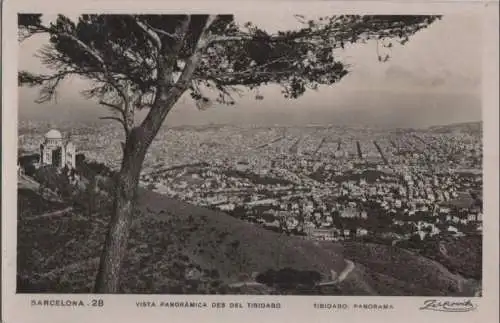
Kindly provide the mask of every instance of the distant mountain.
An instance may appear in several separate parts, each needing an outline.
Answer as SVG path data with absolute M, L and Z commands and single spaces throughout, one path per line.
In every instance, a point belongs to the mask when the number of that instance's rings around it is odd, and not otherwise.
M 454 132 L 454 131 L 470 133 L 482 133 L 483 122 L 481 121 L 476 121 L 474 122 L 469 122 L 455 123 L 446 125 L 442 125 L 432 126 L 427 129 L 434 132 L 439 132 L 443 133 Z
M 354 91 L 345 94 L 338 101 L 314 96 L 308 101 L 300 100 L 283 100 L 241 101 L 234 107 L 218 107 L 201 111 L 186 103 L 179 103 L 171 112 L 165 123 L 167 127 L 198 125 L 217 128 L 223 125 L 261 125 L 272 126 L 277 124 L 302 126 L 315 124 L 348 125 L 407 127 L 425 127 L 431 125 L 481 119 L 481 97 L 476 94 L 464 93 L 452 93 L 380 91 Z M 36 105 L 20 95 L 19 119 L 63 123 L 70 121 L 99 123 L 99 118 L 110 113 L 90 100 L 76 104 L 72 102 L 54 104 Z M 145 116 L 146 110 L 137 112 L 138 121 Z

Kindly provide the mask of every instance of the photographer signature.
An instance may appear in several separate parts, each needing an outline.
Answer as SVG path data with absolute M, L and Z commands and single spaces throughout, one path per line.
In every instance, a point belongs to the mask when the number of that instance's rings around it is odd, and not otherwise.
M 426 310 L 446 312 L 467 312 L 475 310 L 477 306 L 473 304 L 471 300 L 455 301 L 446 301 L 432 300 L 433 299 L 424 301 L 424 305 L 418 309 L 422 310 Z

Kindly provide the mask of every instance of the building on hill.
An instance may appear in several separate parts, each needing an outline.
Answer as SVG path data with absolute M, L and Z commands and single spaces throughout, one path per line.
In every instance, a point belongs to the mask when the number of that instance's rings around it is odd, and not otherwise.
M 307 226 L 304 231 L 309 239 L 315 240 L 330 241 L 336 241 L 342 239 L 342 236 L 341 231 L 336 228 L 321 228 L 311 227 Z
M 46 166 L 51 165 L 60 168 L 68 167 L 69 168 L 75 168 L 76 160 L 76 147 L 69 138 L 64 138 L 62 134 L 58 130 L 52 129 L 45 134 L 43 143 L 40 144 L 40 166 Z

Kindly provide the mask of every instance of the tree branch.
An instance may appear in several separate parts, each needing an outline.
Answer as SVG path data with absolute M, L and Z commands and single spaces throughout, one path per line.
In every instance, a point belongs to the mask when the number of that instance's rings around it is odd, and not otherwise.
M 94 57 L 100 64 L 103 69 L 104 72 L 108 72 L 104 61 L 102 57 L 94 50 L 82 41 L 75 36 L 71 34 L 64 32 L 62 33 L 56 32 L 56 35 L 63 37 L 66 37 L 72 40 L 88 53 Z
M 109 116 L 105 117 L 101 117 L 98 119 L 105 120 L 113 120 L 118 122 L 123 126 L 125 133 L 127 139 L 130 131 L 129 130 L 126 123 L 123 119 L 116 117 Z
M 127 135 L 129 131 L 130 130 L 127 124 L 127 115 L 125 109 L 121 107 L 118 105 L 106 102 L 102 100 L 98 102 L 100 104 L 110 108 L 115 111 L 117 111 L 122 117 L 126 130 Z
M 157 31 L 152 28 L 148 24 L 144 23 L 137 19 L 135 19 L 136 24 L 142 29 L 147 37 L 152 41 L 155 46 L 159 49 L 162 47 L 162 43 L 160 38 L 158 35 Z
M 41 29 L 46 31 L 50 33 L 55 33 L 57 36 L 69 38 L 73 41 L 85 51 L 93 57 L 98 61 L 101 67 L 103 73 L 108 83 L 114 87 L 119 93 L 125 101 L 128 101 L 128 97 L 123 91 L 109 72 L 106 64 L 103 58 L 99 54 L 98 52 L 93 49 L 74 35 L 66 32 L 59 32 L 56 30 L 42 26 L 40 26 Z
M 144 132 L 146 148 L 151 143 L 162 124 L 168 113 L 172 108 L 180 97 L 190 86 L 193 75 L 201 60 L 202 52 L 209 44 L 209 29 L 216 20 L 218 16 L 214 15 L 209 15 L 203 28 L 197 39 L 191 56 L 185 61 L 185 65 L 178 79 L 171 88 L 168 82 L 159 87 L 153 106 L 146 117 L 140 125 L 140 130 Z M 181 49 L 184 38 L 188 31 L 190 17 L 187 19 L 181 28 L 183 29 L 181 39 L 178 44 L 177 53 Z M 169 86 L 168 91 L 164 86 Z M 168 72 L 168 69 L 162 72 Z M 175 58 L 174 62 L 178 61 Z
M 102 100 L 98 102 L 100 103 L 99 104 L 103 105 L 118 111 L 121 113 L 123 113 L 124 110 L 118 105 L 106 102 Z
M 148 24 L 144 22 L 142 22 L 136 19 L 136 21 L 140 28 L 144 30 L 149 36 L 147 37 L 151 37 L 154 38 L 155 43 L 157 40 L 159 45 L 161 43 L 160 38 L 158 34 L 166 36 L 172 39 L 177 40 L 180 38 L 177 34 L 170 33 L 164 30 L 157 28 L 155 28 Z
M 153 28 L 151 29 L 157 32 L 159 34 L 164 35 L 171 38 L 175 40 L 179 38 L 178 35 L 170 33 L 166 31 L 159 29 L 150 27 Z
M 175 85 L 175 87 L 180 87 L 184 89 L 184 90 L 188 87 L 195 70 L 200 59 L 200 55 L 202 50 L 206 48 L 210 43 L 210 39 L 208 34 L 210 26 L 214 23 L 217 18 L 217 15 L 210 15 L 207 20 L 199 37 L 192 55 L 187 59 L 184 67 L 180 76 Z

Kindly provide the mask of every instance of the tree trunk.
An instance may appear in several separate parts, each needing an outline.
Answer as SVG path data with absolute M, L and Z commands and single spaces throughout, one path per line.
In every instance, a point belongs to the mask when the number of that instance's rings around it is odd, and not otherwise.
M 95 288 L 95 293 L 119 293 L 120 271 L 127 251 L 128 239 L 130 230 L 135 211 L 138 186 L 140 173 L 147 149 L 147 145 L 143 142 L 142 137 L 138 134 L 137 129 L 134 129 L 127 140 L 125 147 L 121 169 L 116 178 L 113 212 L 100 262 L 99 269 L 96 279 Z
M 121 169 L 116 179 L 113 213 L 101 258 L 99 270 L 96 278 L 95 293 L 119 293 L 119 279 L 121 267 L 127 250 L 128 238 L 134 214 L 140 173 L 147 150 L 161 127 L 168 113 L 186 89 L 188 82 L 184 80 L 185 84 L 173 88 L 169 91 L 159 91 L 156 102 L 140 126 L 131 130 L 125 143 L 123 151 L 123 159 Z M 192 75 L 194 63 L 190 63 L 185 69 L 189 69 Z
M 169 112 L 178 100 L 190 85 L 193 74 L 201 58 L 201 52 L 207 44 L 207 30 L 215 20 L 217 16 L 209 16 L 198 39 L 193 53 L 187 60 L 182 72 L 175 84 L 171 83 L 173 70 L 166 60 L 160 60 L 158 71 L 159 76 L 157 90 L 153 106 L 139 127 L 131 130 L 125 143 L 122 166 L 116 180 L 115 198 L 113 212 L 96 279 L 95 293 L 119 293 L 120 272 L 126 253 L 129 234 L 134 214 L 140 172 L 148 148 L 155 137 Z M 186 35 L 190 20 L 188 18 L 181 32 L 183 39 Z M 171 54 L 177 55 L 184 41 L 179 41 Z

